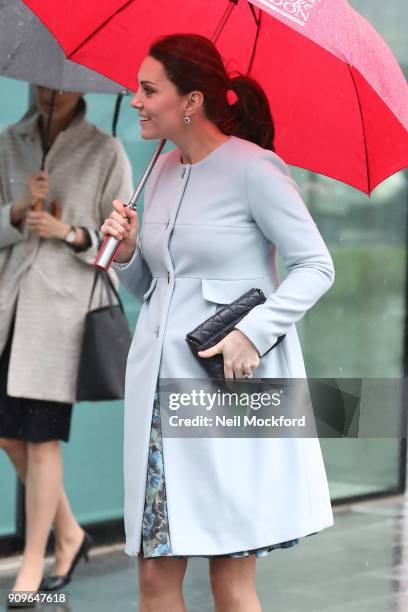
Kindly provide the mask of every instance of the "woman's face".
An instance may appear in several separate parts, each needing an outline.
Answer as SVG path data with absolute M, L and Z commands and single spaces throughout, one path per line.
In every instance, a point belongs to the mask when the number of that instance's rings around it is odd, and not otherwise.
M 61 92 L 56 90 L 54 95 L 53 114 L 53 120 L 62 121 L 70 116 L 74 111 L 82 94 L 77 92 Z M 44 118 L 47 118 L 51 108 L 52 94 L 53 90 L 42 86 L 38 86 L 35 88 L 36 92 L 36 104 Z
M 130 105 L 139 111 L 142 139 L 160 139 L 164 138 L 173 140 L 185 129 L 184 118 L 184 110 L 187 97 L 179 95 L 176 87 L 167 77 L 163 65 L 154 58 L 147 56 L 141 65 L 138 76 L 139 87 Z

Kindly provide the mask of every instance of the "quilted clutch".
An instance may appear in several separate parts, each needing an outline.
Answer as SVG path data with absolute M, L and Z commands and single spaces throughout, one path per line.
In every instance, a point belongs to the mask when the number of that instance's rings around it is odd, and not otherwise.
M 253 288 L 244 294 L 231 303 L 224 306 L 213 315 L 200 324 L 192 331 L 186 335 L 186 341 L 193 354 L 210 377 L 211 379 L 225 382 L 223 356 L 219 354 L 209 358 L 202 358 L 198 356 L 198 352 L 206 350 L 219 342 L 234 329 L 237 323 L 247 315 L 250 310 L 256 306 L 265 302 L 266 298 L 262 291 L 257 288 Z M 267 352 L 277 346 L 284 338 L 285 334 L 279 336 L 276 342 Z

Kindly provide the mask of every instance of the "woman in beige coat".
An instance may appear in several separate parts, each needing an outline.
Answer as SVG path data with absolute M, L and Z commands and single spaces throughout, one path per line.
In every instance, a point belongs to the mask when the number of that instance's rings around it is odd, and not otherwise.
M 40 172 L 46 118 L 50 108 L 52 91 L 38 86 L 36 90 L 36 105 L 17 123 L 7 128 L 0 136 L 0 442 L 26 487 L 26 536 L 23 562 L 13 587 L 13 591 L 37 591 L 41 583 L 46 545 L 52 523 L 56 534 L 56 557 L 51 580 L 41 586 L 51 590 L 68 582 L 78 560 L 87 554 L 91 541 L 74 517 L 63 489 L 62 463 L 59 440 L 68 441 L 83 325 L 94 276 L 93 261 L 98 249 L 101 235 L 97 230 L 112 208 L 112 200 L 120 194 L 125 200 L 131 194 L 131 171 L 128 159 L 120 143 L 85 120 L 85 103 L 80 93 L 56 92 L 45 170 Z M 45 203 L 42 210 L 35 210 L 41 200 Z

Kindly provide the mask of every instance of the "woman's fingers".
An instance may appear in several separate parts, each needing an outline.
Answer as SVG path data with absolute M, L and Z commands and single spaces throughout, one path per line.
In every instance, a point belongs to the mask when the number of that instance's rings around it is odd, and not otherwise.
M 129 251 L 130 256 L 134 251 L 137 240 L 138 226 L 137 212 L 131 209 L 119 200 L 113 200 L 113 209 L 108 218 L 106 219 L 101 227 L 102 234 L 105 236 L 112 236 L 122 242 L 122 252 L 125 250 Z
M 253 369 L 257 366 L 251 364 L 247 362 L 247 363 L 244 362 L 242 366 L 239 370 L 238 373 L 238 377 L 243 378 L 247 377 L 248 378 L 252 378 L 253 376 Z
M 119 212 L 115 211 L 113 211 L 110 216 L 111 220 L 112 219 L 124 227 L 129 228 L 129 224 L 128 217 L 123 217 Z
M 224 375 L 226 380 L 230 379 L 233 380 L 234 378 L 234 373 L 232 365 L 233 364 L 228 361 L 227 362 L 224 358 Z
M 112 218 L 108 218 L 108 224 L 114 228 L 116 230 L 124 235 L 129 233 L 129 225 L 125 222 L 124 224 L 123 221 L 118 221 Z
M 226 379 L 232 379 L 230 380 L 238 379 L 242 379 L 245 377 L 253 378 L 253 371 L 252 367 L 247 364 L 242 364 L 240 365 L 227 362 L 224 359 L 224 375 Z
M 136 225 L 138 222 L 138 215 L 136 210 L 132 210 L 128 209 L 128 213 L 131 225 L 134 224 Z
M 236 367 L 234 371 L 234 374 L 235 378 L 243 378 L 243 367 Z
M 113 205 L 115 209 L 111 214 L 111 216 L 121 222 L 129 224 L 132 231 L 138 228 L 138 220 L 137 213 L 134 209 L 130 209 L 129 207 L 118 200 L 114 200 Z
M 101 228 L 101 230 L 104 234 L 108 234 L 120 239 L 126 238 L 129 234 L 129 230 L 120 223 L 110 217 L 107 219 L 105 221 Z
M 127 219 L 130 225 L 131 231 L 137 233 L 138 227 L 138 217 L 137 212 L 133 209 L 126 208 Z
M 136 211 L 130 208 L 119 200 L 114 200 L 113 203 L 114 209 L 120 214 L 122 218 L 130 218 L 133 216 L 137 215 Z
M 125 217 L 126 215 L 126 210 L 124 209 L 128 208 L 119 200 L 114 200 L 113 203 L 114 208 L 120 213 L 121 213 L 122 217 Z

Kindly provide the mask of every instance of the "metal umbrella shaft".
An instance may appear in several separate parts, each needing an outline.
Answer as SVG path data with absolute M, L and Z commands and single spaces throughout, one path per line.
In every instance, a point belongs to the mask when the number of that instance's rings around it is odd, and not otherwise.
M 106 271 L 108 270 L 121 245 L 121 241 L 112 236 L 107 236 L 104 241 L 93 263 L 93 266 L 99 269 Z M 162 150 L 166 143 L 166 139 L 162 139 L 159 144 L 142 177 L 127 206 L 131 209 L 137 209 L 136 203 L 151 172 Z
M 51 127 L 54 108 L 55 100 L 55 90 L 52 90 L 50 105 L 48 113 L 45 127 L 41 129 L 41 135 L 42 157 L 41 165 L 40 170 L 43 171 L 45 167 L 45 160 L 50 148 L 49 140 L 50 140 Z M 31 207 L 31 211 L 39 212 L 44 210 L 44 204 L 45 200 L 39 197 Z
M 53 88 L 51 95 L 51 99 L 45 129 L 43 133 L 42 142 L 42 157 L 41 170 L 44 170 L 45 164 L 45 160 L 50 148 L 50 137 L 52 120 L 55 103 L 56 92 Z

